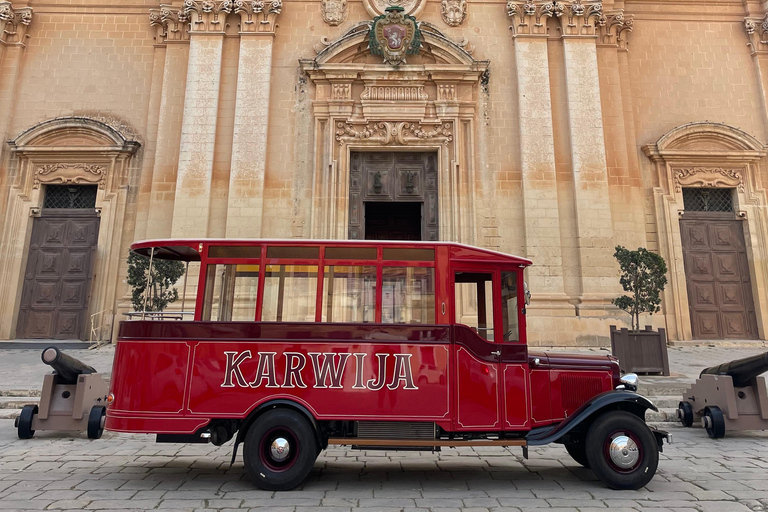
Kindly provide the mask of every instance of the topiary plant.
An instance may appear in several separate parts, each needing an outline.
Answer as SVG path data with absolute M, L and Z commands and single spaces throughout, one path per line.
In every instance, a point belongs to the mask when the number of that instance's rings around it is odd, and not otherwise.
M 178 299 L 178 291 L 173 286 L 184 273 L 184 263 L 177 261 L 153 259 L 149 293 L 146 303 L 146 311 L 163 311 L 168 304 Z M 132 288 L 132 304 L 135 311 L 142 311 L 145 303 L 144 294 L 147 287 L 147 277 L 150 258 L 131 252 L 128 258 L 128 283 Z
M 621 270 L 620 282 L 625 292 L 630 292 L 631 296 L 625 295 L 612 300 L 613 304 L 631 315 L 632 330 L 639 330 L 639 314 L 647 312 L 651 314 L 660 311 L 661 294 L 667 282 L 666 274 L 667 268 L 664 259 L 659 255 L 644 248 L 639 248 L 633 251 L 627 249 L 622 246 L 616 246 L 614 256 L 617 260 Z

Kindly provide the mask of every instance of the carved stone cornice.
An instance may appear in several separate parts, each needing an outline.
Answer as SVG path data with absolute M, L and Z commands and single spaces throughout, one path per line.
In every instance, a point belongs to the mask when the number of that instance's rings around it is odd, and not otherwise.
M 19 45 L 24 46 L 26 38 L 28 38 L 27 30 L 32 20 L 33 10 L 31 7 L 14 8 L 9 1 L 0 1 L 0 43 L 8 45 Z
M 461 25 L 467 17 L 467 0 L 441 0 L 441 15 L 444 22 L 448 25 L 454 27 Z
M 748 45 L 750 48 L 752 56 L 758 53 L 768 52 L 768 14 L 766 14 L 764 18 L 758 18 L 748 17 L 744 18 L 744 25 L 749 41 Z
M 255 33 L 274 34 L 277 27 L 277 18 L 281 12 L 282 8 L 282 0 L 234 0 L 234 11 L 240 15 L 241 19 L 240 33 Z
M 367 141 L 382 145 L 406 145 L 410 143 L 439 142 L 446 145 L 453 140 L 453 124 L 449 122 L 440 123 L 425 126 L 417 122 L 381 122 L 367 123 L 358 130 L 352 122 L 337 122 L 335 138 L 340 146 L 346 143 L 358 141 Z
M 597 24 L 602 16 L 602 3 L 598 2 L 583 3 L 582 0 L 576 0 L 572 2 L 536 2 L 528 0 L 524 3 L 509 0 L 506 5 L 507 14 L 512 20 L 511 30 L 514 36 L 533 35 L 547 35 L 546 18 L 558 18 L 561 23 L 562 35 L 566 37 L 571 36 L 595 36 Z
M 223 33 L 225 29 L 224 24 L 227 14 L 233 11 L 234 7 L 234 0 L 185 0 L 183 6 L 184 13 L 189 17 L 190 27 L 190 32 L 195 33 L 203 33 L 208 32 L 219 33 Z
M 321 0 L 321 12 L 324 22 L 332 26 L 337 26 L 345 21 L 347 18 L 348 13 L 347 0 Z
M 676 192 L 681 192 L 683 187 L 732 187 L 737 188 L 739 192 L 744 192 L 744 182 L 741 169 L 728 169 L 720 167 L 691 167 L 689 168 L 678 168 L 674 169 L 674 184 Z
M 598 40 L 600 45 L 609 46 L 614 46 L 623 51 L 628 51 L 629 39 L 629 34 L 633 29 L 633 25 L 634 21 L 632 15 L 625 15 L 623 10 L 618 10 L 604 13 L 596 22 L 599 38 Z
M 425 101 L 429 99 L 423 84 L 393 85 L 389 84 L 385 85 L 381 84 L 365 84 L 364 90 L 360 96 L 360 100 L 381 101 Z
M 33 188 L 37 189 L 42 184 L 98 184 L 100 189 L 105 189 L 108 171 L 106 166 L 97 164 L 77 163 L 54 163 L 36 166 L 33 178 Z
M 170 5 L 161 4 L 159 9 L 150 9 L 150 24 L 155 30 L 155 44 L 164 44 L 168 42 L 185 42 L 189 40 L 189 17 L 183 9 L 176 8 Z

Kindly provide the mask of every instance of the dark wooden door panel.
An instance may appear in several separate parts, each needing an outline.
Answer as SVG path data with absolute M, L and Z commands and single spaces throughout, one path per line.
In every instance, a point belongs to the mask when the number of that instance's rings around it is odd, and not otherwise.
M 22 338 L 84 339 L 87 309 L 92 275 L 93 258 L 98 237 L 99 219 L 93 210 L 43 210 L 43 216 L 34 219 L 16 336 Z
M 686 218 L 680 221 L 684 261 L 693 334 L 694 339 L 757 339 L 757 325 L 748 264 L 741 221 L 717 217 L 713 215 L 708 218 L 698 218 L 686 214 Z

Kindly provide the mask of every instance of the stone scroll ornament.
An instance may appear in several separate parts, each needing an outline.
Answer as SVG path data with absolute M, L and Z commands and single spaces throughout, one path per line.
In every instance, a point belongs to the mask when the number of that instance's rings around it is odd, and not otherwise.
M 404 13 L 403 7 L 397 6 L 391 6 L 386 9 L 385 13 L 374 18 L 369 34 L 369 47 L 371 54 L 383 57 L 384 62 L 393 66 L 398 66 L 406 62 L 406 55 L 418 54 L 421 44 L 421 34 L 415 17 Z

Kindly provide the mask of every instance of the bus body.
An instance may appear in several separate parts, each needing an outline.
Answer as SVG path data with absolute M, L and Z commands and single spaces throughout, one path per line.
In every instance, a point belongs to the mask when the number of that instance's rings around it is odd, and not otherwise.
M 565 355 L 527 350 L 523 271 L 530 260 L 455 243 L 204 239 L 137 242 L 131 250 L 153 258 L 200 262 L 193 321 L 136 320 L 121 322 L 115 356 L 106 422 L 108 431 L 155 433 L 159 442 L 227 442 L 244 443 L 244 464 L 258 486 L 276 490 L 295 487 L 305 479 L 321 449 L 333 445 L 434 450 L 444 446 L 522 446 L 561 442 L 577 462 L 589 467 L 612 488 L 636 488 L 652 478 L 665 433 L 646 427 L 643 417 L 651 402 L 622 385 L 617 360 L 610 356 Z

